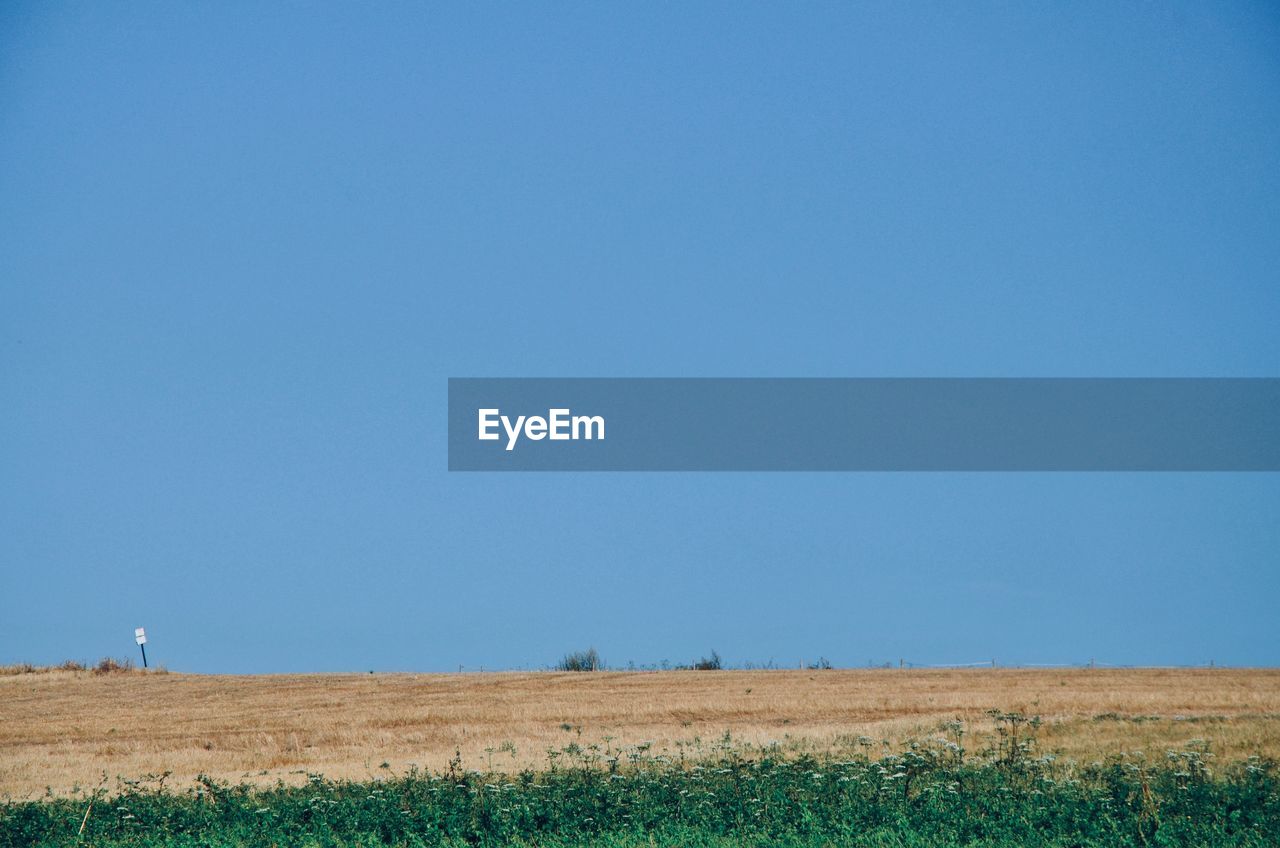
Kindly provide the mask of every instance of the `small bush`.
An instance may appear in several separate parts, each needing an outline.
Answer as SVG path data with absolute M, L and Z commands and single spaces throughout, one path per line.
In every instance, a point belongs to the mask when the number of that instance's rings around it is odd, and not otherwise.
M 557 665 L 557 670 L 577 672 L 602 670 L 605 666 L 596 649 L 592 647 L 584 651 L 576 651 L 565 655 Z
M 81 671 L 85 671 L 86 667 L 85 663 L 73 660 L 66 660 L 57 666 L 56 665 L 56 670 L 63 671 L 71 671 L 76 672 Z
M 103 657 L 92 670 L 95 675 L 101 675 L 117 673 L 123 673 L 132 671 L 134 667 L 131 659 L 118 659 L 110 657 Z
M 721 656 L 713 649 L 709 657 L 703 657 L 693 662 L 691 666 L 693 670 L 706 671 L 721 670 L 723 667 Z

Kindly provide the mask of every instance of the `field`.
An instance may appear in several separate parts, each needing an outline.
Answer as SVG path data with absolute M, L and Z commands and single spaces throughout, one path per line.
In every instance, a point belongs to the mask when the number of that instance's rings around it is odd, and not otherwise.
M 1203 739 L 1219 764 L 1251 756 L 1280 757 L 1280 670 L 879 670 L 541 673 L 243 676 L 48 671 L 0 676 L 0 797 L 20 799 L 95 787 L 103 780 L 170 773 L 166 786 L 188 787 L 199 773 L 230 782 L 303 783 L 311 772 L 338 779 L 365 780 L 405 773 L 412 765 L 439 772 L 460 752 L 464 769 L 494 770 L 546 769 L 550 751 L 647 745 L 650 754 L 706 755 L 728 732 L 736 748 L 785 754 L 879 755 L 901 751 L 907 742 L 945 736 L 947 722 L 963 721 L 971 751 L 993 744 L 991 709 L 1042 716 L 1038 750 L 1083 764 L 1127 752 L 1144 752 L 1152 762 Z

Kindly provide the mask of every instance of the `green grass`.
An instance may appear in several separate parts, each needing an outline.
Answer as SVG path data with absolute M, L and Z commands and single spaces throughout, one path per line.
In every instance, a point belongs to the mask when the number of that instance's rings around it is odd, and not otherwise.
M 705 760 L 672 761 L 643 753 L 568 749 L 552 759 L 551 770 L 510 775 L 465 772 L 457 765 L 442 774 L 416 772 L 365 782 L 335 782 L 313 775 L 305 785 L 253 788 L 203 780 L 184 793 L 133 785 L 120 795 L 98 798 L 80 835 L 89 798 L 53 798 L 0 804 L 0 846 L 294 846 L 538 845 L 543 846 L 804 846 L 1099 846 L 1272 846 L 1280 844 L 1280 773 L 1275 764 L 1252 759 L 1211 773 L 1204 750 L 1176 752 L 1160 765 L 1124 758 L 1082 767 L 1066 767 L 1013 746 L 968 760 L 959 745 L 940 742 L 877 759 L 744 757 L 726 744 Z

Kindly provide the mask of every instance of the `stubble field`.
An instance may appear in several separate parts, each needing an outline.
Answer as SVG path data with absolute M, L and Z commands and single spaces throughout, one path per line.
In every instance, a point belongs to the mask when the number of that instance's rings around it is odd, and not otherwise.
M 166 786 L 187 787 L 199 773 L 234 782 L 302 782 L 308 772 L 357 781 L 402 773 L 412 765 L 439 771 L 459 752 L 465 767 L 489 771 L 547 766 L 550 751 L 647 745 L 653 753 L 693 754 L 707 751 L 729 733 L 736 746 L 776 746 L 782 753 L 863 753 L 874 757 L 909 741 L 943 736 L 947 722 L 964 721 L 968 747 L 979 750 L 992 734 L 991 709 L 1042 716 L 1037 748 L 1083 763 L 1124 752 L 1144 751 L 1154 759 L 1203 739 L 1220 763 L 1255 755 L 1280 757 L 1280 670 L 878 670 L 224 676 L 53 671 L 0 677 L 0 798 L 36 798 L 50 788 L 58 794 L 96 786 L 106 777 L 133 779 L 170 772 Z

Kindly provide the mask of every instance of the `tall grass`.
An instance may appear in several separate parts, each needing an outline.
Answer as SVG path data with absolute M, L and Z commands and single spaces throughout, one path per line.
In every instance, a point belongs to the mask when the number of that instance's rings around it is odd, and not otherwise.
M 1017 755 L 991 751 L 972 758 L 954 739 L 919 743 L 887 756 L 844 759 L 746 755 L 726 738 L 703 758 L 652 757 L 644 746 L 620 749 L 570 746 L 558 752 L 548 770 L 506 775 L 463 770 L 459 759 L 439 774 L 416 771 L 365 782 L 335 782 L 313 774 L 304 786 L 257 789 L 204 779 L 178 795 L 141 782 L 94 808 L 86 820 L 84 799 L 11 802 L 0 806 L 0 848 L 77 844 L 77 828 L 85 822 L 80 842 L 97 846 L 294 845 L 701 845 L 1034 846 L 1273 846 L 1280 831 L 1280 774 L 1275 763 L 1252 759 L 1213 773 L 1202 750 L 1175 751 L 1160 765 L 1124 757 L 1073 769 L 1019 746 Z
M 0 677 L 28 674 L 44 674 L 56 671 L 71 672 L 80 672 L 89 670 L 89 666 L 84 662 L 68 659 L 56 665 L 50 666 L 39 666 L 26 662 L 0 666 Z M 132 666 L 129 660 L 117 660 L 108 657 L 100 660 L 94 670 L 110 665 L 109 671 L 131 670 Z

